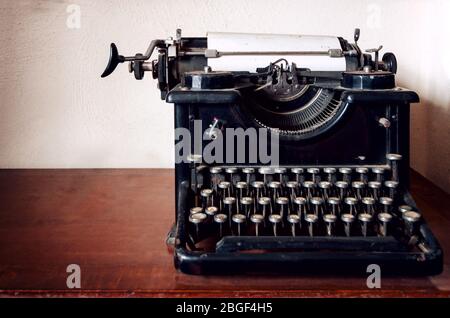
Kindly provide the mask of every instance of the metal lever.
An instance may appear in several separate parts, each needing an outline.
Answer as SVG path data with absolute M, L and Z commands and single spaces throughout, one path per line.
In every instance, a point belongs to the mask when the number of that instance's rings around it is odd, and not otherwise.
M 378 64 L 379 56 L 379 52 L 383 47 L 381 44 L 378 48 L 368 49 L 365 51 L 368 53 L 375 53 L 375 63 L 374 61 L 375 67 L 375 71 L 378 71 L 379 62 Z
M 163 40 L 152 40 L 145 54 L 146 55 L 138 54 L 134 56 L 125 57 L 121 55 L 119 55 L 117 47 L 115 43 L 111 43 L 110 48 L 110 55 L 108 63 L 104 71 L 101 76 L 103 78 L 111 74 L 115 70 L 119 63 L 122 63 L 126 61 L 135 62 L 144 61 L 148 60 L 151 56 L 153 52 L 156 47 L 161 47 L 165 44 Z

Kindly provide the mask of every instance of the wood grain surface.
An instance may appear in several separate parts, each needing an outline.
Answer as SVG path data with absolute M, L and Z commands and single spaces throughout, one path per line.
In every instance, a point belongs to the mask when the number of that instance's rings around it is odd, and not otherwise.
M 173 266 L 173 259 L 165 244 L 165 237 L 174 219 L 174 170 L 154 169 L 124 170 L 0 170 L 0 297 L 19 296 L 55 297 L 62 296 L 139 297 L 383 297 L 450 297 L 450 259 L 448 253 L 450 246 L 450 196 L 416 173 L 412 172 L 412 192 L 418 205 L 444 249 L 445 258 L 444 273 L 433 277 L 386 277 L 382 279 L 382 289 L 367 290 L 365 278 L 342 276 L 260 276 L 256 275 L 226 276 L 190 276 L 177 272 Z M 66 288 L 66 266 L 73 263 L 79 264 L 81 268 L 81 290 L 75 290 Z

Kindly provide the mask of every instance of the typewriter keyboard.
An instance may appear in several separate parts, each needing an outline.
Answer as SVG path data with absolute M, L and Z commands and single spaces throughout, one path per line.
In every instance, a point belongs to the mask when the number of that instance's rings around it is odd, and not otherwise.
M 421 216 L 415 209 L 404 202 L 395 165 L 356 167 L 226 167 L 217 166 L 207 167 L 197 167 L 195 179 L 199 180 L 195 187 L 193 203 L 190 208 L 188 228 L 189 235 L 195 244 L 207 240 L 217 243 L 223 236 L 279 237 L 283 236 L 298 237 L 354 237 L 401 237 L 410 242 L 417 238 Z

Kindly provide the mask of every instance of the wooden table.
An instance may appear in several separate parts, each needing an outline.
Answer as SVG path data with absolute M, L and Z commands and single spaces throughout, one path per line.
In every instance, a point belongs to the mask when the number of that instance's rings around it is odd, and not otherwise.
M 389 297 L 450 297 L 450 253 L 445 253 L 444 272 L 439 276 L 412 278 L 406 277 L 382 279 L 382 288 L 377 290 L 367 289 L 365 279 L 360 277 L 286 276 L 190 276 L 177 272 L 172 265 L 173 259 L 165 244 L 165 237 L 174 219 L 174 174 L 172 170 L 152 169 L 134 170 L 0 170 L 0 296 L 75 296 L 194 297 L 270 297 Z M 412 192 L 420 208 L 445 251 L 450 251 L 450 196 L 413 171 L 412 176 Z M 73 263 L 81 265 L 81 290 L 75 290 L 66 288 L 66 266 Z

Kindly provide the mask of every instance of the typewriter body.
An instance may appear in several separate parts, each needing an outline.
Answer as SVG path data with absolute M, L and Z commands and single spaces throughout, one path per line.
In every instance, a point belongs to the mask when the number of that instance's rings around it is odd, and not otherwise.
M 174 38 L 152 41 L 145 54 L 126 57 L 119 54 L 115 45 L 111 44 L 110 60 L 102 77 L 109 76 L 120 63 L 129 62 L 129 69 L 139 81 L 147 71 L 157 80 L 162 99 L 175 105 L 175 127 L 189 133 L 189 145 L 182 151 L 176 147 L 175 199 L 176 203 L 175 222 L 166 242 L 173 247 L 176 267 L 183 272 L 193 274 L 260 272 L 279 273 L 338 272 L 365 273 L 369 264 L 378 264 L 384 273 L 436 274 L 442 271 L 442 251 L 409 192 L 409 129 L 410 103 L 419 102 L 416 92 L 395 86 L 397 62 L 393 53 L 379 54 L 381 47 L 364 51 L 358 46 L 359 32 L 356 28 L 353 44 L 339 37 L 211 33 L 206 37 L 191 38 L 182 37 L 180 29 Z M 211 143 L 219 141 L 226 146 L 221 155 L 206 160 L 205 152 Z M 232 143 L 236 136 L 226 134 L 228 128 L 245 132 L 255 129 L 256 134 L 246 133 L 240 143 Z M 262 140 L 266 142 L 272 161 L 254 154 L 261 151 Z

